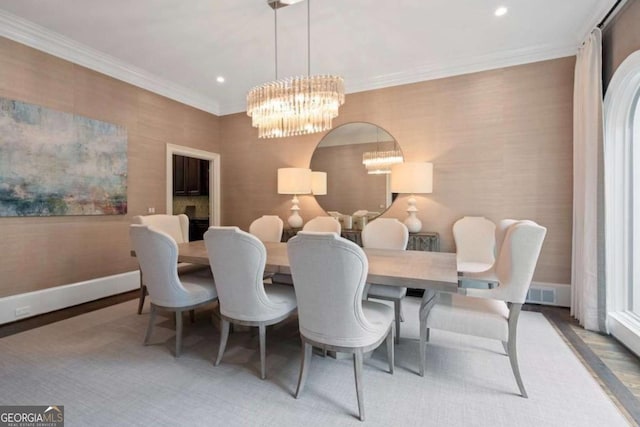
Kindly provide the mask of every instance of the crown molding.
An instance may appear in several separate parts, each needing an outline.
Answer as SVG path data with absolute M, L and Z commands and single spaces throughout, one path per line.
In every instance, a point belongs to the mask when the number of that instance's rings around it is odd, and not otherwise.
M 519 65 L 553 59 L 576 55 L 579 43 L 564 45 L 543 45 L 494 53 L 490 54 L 451 60 L 446 63 L 427 63 L 409 70 L 399 72 L 380 75 L 358 80 L 345 80 L 346 93 L 354 93 L 414 83 L 448 77 Z M 234 104 L 220 104 L 220 114 L 225 115 L 243 112 L 246 108 L 246 104 L 234 103 Z
M 217 102 L 194 91 L 161 78 L 145 70 L 135 67 L 109 55 L 84 45 L 64 36 L 0 9 L 0 36 L 7 38 L 28 46 L 101 73 L 141 88 L 207 112 L 219 115 L 219 107 Z
M 145 70 L 133 66 L 125 62 L 0 9 L 0 35 L 7 38 L 131 84 L 185 104 L 219 116 L 243 112 L 247 109 L 244 100 L 237 102 L 221 104 L 192 90 L 158 77 Z M 354 93 L 489 70 L 575 55 L 580 42 L 567 45 L 543 45 L 451 60 L 446 63 L 428 63 L 400 72 L 379 75 L 357 80 L 346 80 L 346 93 Z M 608 10 L 605 5 L 593 15 L 596 20 L 602 16 L 602 10 Z

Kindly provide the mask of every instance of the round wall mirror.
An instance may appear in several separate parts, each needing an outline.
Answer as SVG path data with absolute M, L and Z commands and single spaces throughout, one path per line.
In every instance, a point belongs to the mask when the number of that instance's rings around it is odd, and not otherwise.
M 392 195 L 389 189 L 390 163 L 403 161 L 399 145 L 391 135 L 380 127 L 370 123 L 356 122 L 339 126 L 327 133 L 317 146 L 311 158 L 310 167 L 313 171 L 327 172 L 327 195 L 315 195 L 318 202 L 328 213 L 337 212 L 347 215 L 352 215 L 357 212 L 367 211 L 368 216 L 372 217 L 385 211 L 392 203 Z M 367 166 L 362 162 L 366 160 Z

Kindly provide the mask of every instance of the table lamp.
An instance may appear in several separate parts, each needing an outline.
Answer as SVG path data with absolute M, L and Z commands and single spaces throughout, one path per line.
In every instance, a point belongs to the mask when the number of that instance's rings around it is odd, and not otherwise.
M 288 223 L 291 228 L 300 228 L 304 222 L 299 214 L 300 207 L 297 195 L 304 194 L 309 194 L 311 191 L 311 170 L 304 168 L 279 168 L 277 171 L 277 186 L 278 194 L 284 194 L 293 195 L 291 211 L 291 216 L 287 219 Z
M 314 196 L 321 195 L 327 195 L 327 172 L 311 171 L 311 192 Z
M 424 162 L 406 162 L 397 164 L 391 166 L 391 181 L 390 185 L 392 193 L 397 193 L 412 194 L 408 200 L 407 217 L 404 222 L 407 227 L 409 232 L 417 233 L 421 230 L 422 224 L 417 215 L 418 210 L 415 205 L 416 201 L 414 195 L 432 193 L 433 187 L 433 164 Z

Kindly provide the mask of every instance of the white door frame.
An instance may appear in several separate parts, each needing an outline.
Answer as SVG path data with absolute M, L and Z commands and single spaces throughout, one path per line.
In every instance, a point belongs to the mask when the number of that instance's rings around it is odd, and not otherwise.
M 209 225 L 219 226 L 221 221 L 220 212 L 220 155 L 216 153 L 210 152 L 189 147 L 171 144 L 166 144 L 166 210 L 167 214 L 173 214 L 173 155 L 180 155 L 209 161 L 210 168 L 209 179 L 209 187 L 210 191 L 209 198 L 209 210 L 210 214 Z

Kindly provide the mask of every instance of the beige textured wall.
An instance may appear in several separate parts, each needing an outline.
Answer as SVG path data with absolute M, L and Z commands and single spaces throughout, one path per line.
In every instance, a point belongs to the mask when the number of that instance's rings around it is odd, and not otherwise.
M 603 80 L 606 87 L 619 65 L 632 53 L 640 49 L 640 0 L 629 0 L 622 9 L 615 16 L 605 29 L 603 35 Z
M 334 126 L 355 121 L 374 123 L 387 130 L 399 143 L 407 161 L 430 161 L 434 163 L 434 193 L 417 197 L 420 217 L 424 229 L 441 233 L 442 251 L 454 251 L 451 225 L 463 215 L 483 215 L 495 221 L 508 217 L 534 219 L 549 229 L 535 277 L 538 281 L 570 283 L 572 203 L 572 107 L 574 56 L 548 61 L 348 95 Z M 287 219 L 290 196 L 278 195 L 276 191 L 276 170 L 280 167 L 308 167 L 313 151 L 324 134 L 273 140 L 260 140 L 245 113 L 220 117 L 222 149 L 223 223 L 239 225 L 245 230 L 253 219 L 264 214 L 277 214 Z M 306 221 L 323 212 L 312 196 L 301 196 L 301 214 Z M 399 196 L 385 216 L 405 218 L 406 196 Z
M 0 218 L 0 297 L 86 280 L 136 269 L 138 264 L 130 257 L 128 226 L 132 216 L 146 213 L 148 207 L 155 207 L 157 214 L 165 211 L 165 143 L 178 144 L 215 152 L 219 151 L 218 137 L 219 127 L 217 117 L 162 97 L 0 37 L 0 96 L 36 104 L 125 126 L 128 132 L 128 216 L 24 218 Z

